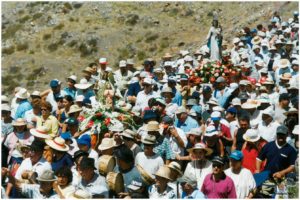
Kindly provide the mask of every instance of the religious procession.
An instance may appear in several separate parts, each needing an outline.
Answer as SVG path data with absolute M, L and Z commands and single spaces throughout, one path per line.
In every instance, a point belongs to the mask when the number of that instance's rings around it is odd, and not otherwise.
M 71 74 L 63 80 L 53 79 L 49 81 L 48 89 L 43 91 L 30 91 L 22 87 L 15 87 L 13 96 L 1 95 L 1 156 L 2 170 L 1 198 L 44 199 L 61 199 L 138 198 L 163 199 L 284 198 L 298 198 L 299 122 L 299 12 L 295 11 L 290 13 L 290 18 L 285 19 L 281 17 L 279 12 L 275 12 L 269 21 L 257 22 L 257 27 L 244 27 L 228 41 L 223 39 L 222 22 L 214 15 L 205 43 L 194 52 L 183 49 L 176 54 L 164 53 L 159 61 L 152 58 L 145 59 L 142 67 L 138 67 L 133 58 L 125 58 L 119 61 L 118 69 L 110 68 L 110 59 L 101 56 L 82 69 L 82 74 Z

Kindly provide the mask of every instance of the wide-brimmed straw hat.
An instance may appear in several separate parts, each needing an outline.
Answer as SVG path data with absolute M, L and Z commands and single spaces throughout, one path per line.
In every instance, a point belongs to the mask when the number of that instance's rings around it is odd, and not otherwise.
M 40 138 L 46 139 L 50 139 L 52 138 L 49 134 L 49 130 L 45 127 L 44 126 L 40 126 L 40 127 L 30 129 L 30 133 L 34 136 Z
M 293 107 L 291 108 L 287 111 L 283 113 L 285 116 L 292 114 L 297 114 L 300 112 L 295 108 Z
M 68 114 L 69 114 L 82 111 L 82 107 L 81 109 L 77 104 L 75 104 L 71 106 L 69 111 Z
M 12 122 L 12 126 L 23 126 L 27 125 L 26 121 L 24 120 L 26 119 L 20 118 L 16 119 L 16 120 Z
M 149 121 L 146 127 L 146 131 L 149 131 L 147 132 L 152 131 L 160 131 L 159 124 L 158 122 L 154 121 Z
M 190 154 L 191 153 L 195 150 L 199 149 L 200 150 L 205 150 L 206 152 L 205 156 L 206 155 L 207 156 L 212 154 L 213 152 L 213 150 L 207 147 L 206 146 L 205 144 L 201 143 L 197 143 L 194 145 L 195 146 L 187 150 Z
M 251 41 L 252 44 L 257 45 L 261 43 L 262 39 L 260 36 L 255 36 Z
M 77 189 L 74 193 L 66 197 L 68 199 L 92 199 L 92 194 L 85 190 L 81 189 Z
M 143 144 L 152 145 L 156 144 L 156 137 L 152 135 L 147 134 L 146 136 L 141 139 L 141 141 Z
M 80 83 L 73 85 L 78 89 L 82 89 L 83 90 L 87 89 L 93 85 L 89 83 L 88 82 L 85 78 L 83 79 L 82 80 L 81 78 Z
M 142 180 L 148 185 L 151 185 L 155 183 L 154 176 L 153 177 L 149 174 L 147 172 L 144 168 L 143 170 L 143 167 L 138 164 L 137 163 L 136 167 L 140 173 L 141 175 Z
M 157 176 L 164 178 L 168 180 L 172 181 L 171 170 L 170 168 L 164 165 L 163 167 L 162 165 L 154 175 Z
M 47 145 L 51 147 L 51 148 L 56 150 L 59 151 L 63 151 L 61 152 L 67 151 L 69 150 L 69 146 L 65 144 L 65 140 L 64 139 L 60 137 L 57 137 L 53 139 L 46 139 L 45 141 Z

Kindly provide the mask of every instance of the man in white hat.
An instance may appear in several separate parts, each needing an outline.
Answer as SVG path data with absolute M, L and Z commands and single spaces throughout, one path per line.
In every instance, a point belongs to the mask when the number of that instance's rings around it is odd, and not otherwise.
M 132 78 L 133 74 L 132 72 L 128 70 L 126 61 L 125 60 L 121 60 L 119 63 L 119 69 L 115 72 L 114 73 L 114 79 L 116 87 L 120 90 L 121 94 L 124 95 L 126 88 L 127 82 Z
M 280 127 L 280 124 L 276 121 L 274 119 L 275 113 L 272 105 L 266 109 L 262 111 L 262 121 L 259 122 L 258 127 L 258 132 L 261 137 L 268 142 L 271 142 L 276 140 L 276 130 L 279 125 Z
M 30 96 L 29 92 L 24 88 L 23 88 L 19 90 L 20 91 L 16 93 L 15 97 L 17 98 L 16 102 L 19 104 L 16 110 L 15 116 L 12 116 L 16 119 L 20 118 L 24 118 L 25 114 L 25 112 L 32 109 L 32 107 L 28 99 Z
M 73 75 L 72 75 L 67 78 L 67 82 L 68 86 L 64 88 L 64 90 L 67 96 L 68 95 L 72 96 L 73 99 L 75 99 L 76 91 L 75 85 L 77 80 L 77 76 Z
M 154 80 L 150 78 L 146 78 L 143 80 L 143 84 L 144 90 L 140 91 L 137 96 L 135 104 L 135 109 L 141 111 L 141 112 L 144 111 L 145 108 L 149 106 L 148 103 L 149 99 L 154 98 L 160 97 L 159 96 L 159 94 L 157 92 L 153 91 L 153 86 Z
M 164 162 L 160 155 L 155 153 L 153 150 L 155 146 L 156 142 L 156 137 L 152 135 L 147 134 L 146 136 L 142 138 L 141 143 L 142 141 L 144 151 L 143 152 L 139 152 L 135 158 L 135 165 L 139 165 L 140 166 L 154 179 L 155 177 L 154 175 L 160 167 L 164 165 Z

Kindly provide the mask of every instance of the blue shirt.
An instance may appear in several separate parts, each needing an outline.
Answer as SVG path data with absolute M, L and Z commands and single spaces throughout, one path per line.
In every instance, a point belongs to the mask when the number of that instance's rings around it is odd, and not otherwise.
M 78 95 L 82 95 L 84 96 L 83 103 L 86 104 L 91 104 L 91 102 L 90 98 L 94 96 L 95 96 L 95 94 L 93 90 L 89 89 L 85 92 L 84 94 L 82 90 L 78 90 L 77 93 L 77 97 Z
M 182 193 L 182 198 L 185 199 L 205 199 L 205 195 L 198 189 L 195 189 L 192 194 L 187 196 L 185 192 Z
M 141 87 L 138 81 L 137 82 L 131 83 L 128 88 L 127 96 L 137 96 L 137 94 L 141 91 Z
M 258 157 L 258 159 L 262 161 L 266 159 L 267 159 L 267 164 L 266 162 L 265 170 L 270 170 L 272 174 L 285 169 L 292 165 L 295 165 L 296 157 L 297 159 L 297 154 L 293 147 L 291 146 L 287 143 L 283 146 L 279 147 L 276 140 L 275 141 L 267 143 L 262 149 Z
M 56 160 L 51 163 L 52 170 L 55 172 L 56 170 L 61 168 L 65 166 L 71 168 L 72 165 L 73 167 L 73 161 L 71 156 L 67 153 L 65 153 L 65 154 L 61 159 L 56 161 Z
M 32 109 L 32 107 L 30 103 L 26 98 L 25 100 L 21 100 L 19 103 L 19 107 L 18 105 L 15 115 L 15 119 L 22 118 L 24 118 L 25 114 L 25 112 Z
M 185 133 L 189 132 L 192 128 L 198 128 L 199 126 L 196 120 L 195 120 L 189 116 L 188 116 L 184 123 L 180 122 L 176 117 L 175 122 L 175 126 L 178 128 L 182 129 Z
M 137 181 L 138 182 L 143 182 L 142 177 L 141 179 L 141 175 L 137 168 L 135 166 L 131 169 L 127 171 L 124 171 L 120 170 L 119 166 L 117 166 L 114 171 L 117 172 L 122 173 L 124 182 L 125 190 L 125 192 L 128 192 L 128 190 L 127 186 L 130 185 L 133 180 Z
M 66 94 L 66 95 L 70 95 L 73 99 L 74 100 L 75 100 L 76 88 L 72 89 L 72 88 L 67 87 L 65 88 L 64 89 L 64 90 Z
M 175 103 L 179 106 L 183 105 L 182 104 L 182 97 L 181 93 L 177 90 L 175 89 L 177 88 L 172 88 L 172 91 L 175 95 L 173 99 L 172 98 L 172 103 Z

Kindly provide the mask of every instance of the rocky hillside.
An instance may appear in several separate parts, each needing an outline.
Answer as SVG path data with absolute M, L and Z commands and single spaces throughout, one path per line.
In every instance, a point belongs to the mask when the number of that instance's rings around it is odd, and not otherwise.
M 298 9 L 298 2 L 290 2 L 265 3 L 258 2 L 250 3 L 244 2 L 226 3 L 190 2 L 174 3 L 161 2 L 157 3 L 149 2 L 90 2 L 86 3 L 72 2 L 33 2 L 29 3 L 17 2 L 2 2 L 2 91 L 9 96 L 15 86 L 22 86 L 28 88 L 31 92 L 35 89 L 40 90 L 46 89 L 51 78 L 57 78 L 61 80 L 73 73 L 80 77 L 82 69 L 92 62 L 103 56 L 108 58 L 110 66 L 115 67 L 119 59 L 134 58 L 137 65 L 141 65 L 142 61 L 149 56 L 158 59 L 166 52 L 176 53 L 181 49 L 194 50 L 203 44 L 212 20 L 213 11 L 217 11 L 219 15 L 219 20 L 223 28 L 225 39 L 231 40 L 236 31 L 244 26 L 253 26 L 260 22 L 267 24 L 274 10 L 280 11 L 284 19 L 291 17 L 293 11 Z

